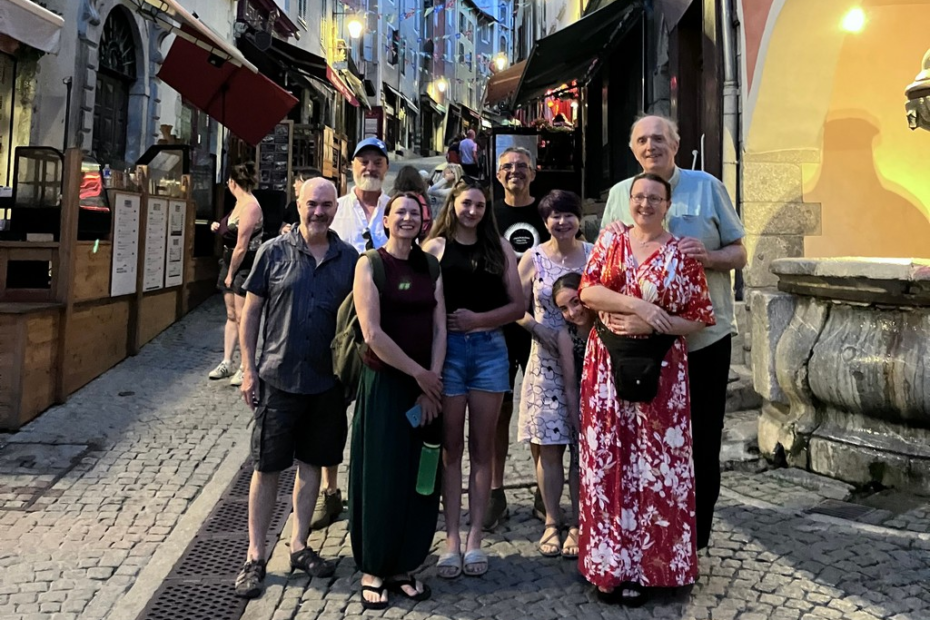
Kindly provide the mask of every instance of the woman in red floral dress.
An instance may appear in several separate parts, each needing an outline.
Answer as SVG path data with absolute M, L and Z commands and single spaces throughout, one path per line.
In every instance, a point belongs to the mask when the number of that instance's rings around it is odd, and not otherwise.
M 695 513 L 690 410 L 685 336 L 715 322 L 702 265 L 679 251 L 678 240 L 663 228 L 672 191 L 663 178 L 648 173 L 637 176 L 632 185 L 630 205 L 634 226 L 618 234 L 605 229 L 598 240 L 584 272 L 580 290 L 583 303 L 600 313 L 613 334 L 643 337 L 655 333 L 678 336 L 662 361 L 657 395 L 649 402 L 631 402 L 618 399 L 610 354 L 594 329 L 587 345 L 581 391 L 580 471 L 581 477 L 579 568 L 584 577 L 598 588 L 602 600 L 631 604 L 644 602 L 644 587 L 676 587 L 694 583 L 698 574 L 695 534 Z

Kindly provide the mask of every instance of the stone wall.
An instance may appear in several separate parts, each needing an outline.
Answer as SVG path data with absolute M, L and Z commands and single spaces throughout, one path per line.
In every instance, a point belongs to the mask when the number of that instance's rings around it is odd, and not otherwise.
M 770 459 L 783 452 L 789 465 L 862 485 L 873 483 L 930 492 L 930 261 L 902 259 L 780 259 L 770 265 L 779 289 L 754 292 L 751 300 L 753 384 L 764 400 L 759 426 L 759 449 Z

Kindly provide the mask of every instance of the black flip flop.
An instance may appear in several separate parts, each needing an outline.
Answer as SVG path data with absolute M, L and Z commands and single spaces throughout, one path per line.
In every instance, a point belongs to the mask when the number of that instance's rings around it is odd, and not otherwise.
M 428 585 L 415 579 L 408 578 L 397 580 L 389 580 L 384 583 L 390 592 L 398 594 L 408 599 L 415 601 L 423 601 L 428 600 L 431 596 L 431 590 Z M 410 587 L 417 591 L 416 595 L 411 596 L 403 589 L 404 585 Z M 424 587 L 421 593 L 416 586 L 420 584 Z
M 361 585 L 360 598 L 364 610 L 382 610 L 386 609 L 388 605 L 388 601 L 381 601 L 380 599 L 384 594 L 386 587 L 383 582 L 381 586 Z M 379 596 L 379 601 L 369 601 L 365 599 L 364 594 L 365 591 L 375 593 Z
M 640 607 L 646 603 L 648 597 L 644 587 L 638 583 L 630 581 L 626 581 L 616 587 L 612 594 L 615 594 L 615 602 L 625 607 L 636 608 Z M 624 594 L 624 591 L 632 591 L 636 594 L 630 595 Z

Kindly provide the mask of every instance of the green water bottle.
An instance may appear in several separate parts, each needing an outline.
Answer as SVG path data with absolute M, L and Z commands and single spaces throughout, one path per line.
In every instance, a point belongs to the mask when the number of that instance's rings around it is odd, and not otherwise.
M 424 442 L 422 446 L 416 484 L 416 492 L 421 495 L 428 496 L 434 493 L 440 454 L 440 446 L 436 444 L 432 444 Z

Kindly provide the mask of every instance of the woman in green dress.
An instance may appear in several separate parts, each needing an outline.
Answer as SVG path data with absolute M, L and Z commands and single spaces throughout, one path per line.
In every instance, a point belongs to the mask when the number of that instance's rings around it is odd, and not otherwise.
M 437 466 L 442 434 L 440 411 L 442 395 L 441 373 L 446 351 L 446 314 L 438 263 L 414 243 L 422 224 L 422 207 L 415 194 L 404 193 L 394 196 L 385 207 L 384 227 L 389 239 L 374 261 L 362 256 L 356 268 L 353 291 L 358 318 L 367 347 L 353 423 L 349 480 L 349 517 L 353 556 L 362 575 L 361 599 L 364 609 L 382 609 L 387 606 L 387 590 L 418 601 L 430 597 L 430 588 L 410 575 L 427 557 L 436 530 L 440 487 Z M 408 417 L 407 412 L 417 405 L 421 414 Z M 381 276 L 376 286 L 375 269 Z

